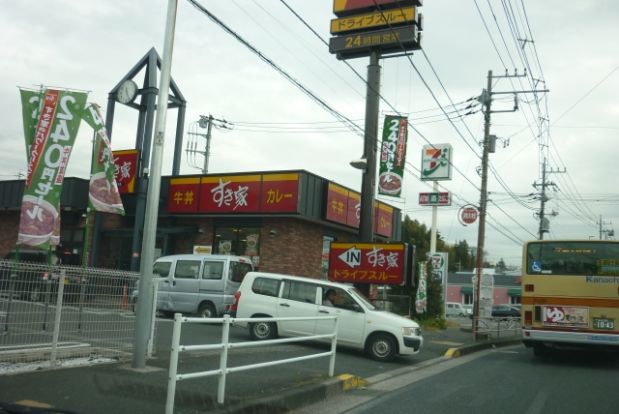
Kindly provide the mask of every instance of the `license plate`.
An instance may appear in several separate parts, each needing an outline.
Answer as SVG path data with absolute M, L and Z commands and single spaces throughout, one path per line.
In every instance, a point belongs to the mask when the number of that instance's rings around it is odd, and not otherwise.
M 615 328 L 615 324 L 614 319 L 602 318 L 593 318 L 593 326 L 595 329 L 599 329 L 612 330 Z

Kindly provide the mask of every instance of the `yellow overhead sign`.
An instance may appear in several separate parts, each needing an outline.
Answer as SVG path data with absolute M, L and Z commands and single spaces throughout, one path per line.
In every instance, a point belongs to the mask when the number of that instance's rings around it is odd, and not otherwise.
M 416 17 L 416 7 L 407 7 L 373 12 L 365 14 L 357 15 L 331 20 L 331 34 L 341 34 L 359 30 L 384 27 L 394 25 L 400 25 L 404 23 L 411 23 L 415 21 Z

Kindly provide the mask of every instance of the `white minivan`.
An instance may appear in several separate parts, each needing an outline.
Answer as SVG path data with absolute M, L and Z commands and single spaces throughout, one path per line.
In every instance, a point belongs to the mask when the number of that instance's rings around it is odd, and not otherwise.
M 414 321 L 386 311 L 379 310 L 366 300 L 364 296 L 352 286 L 316 279 L 279 274 L 259 272 L 250 272 L 245 277 L 235 297 L 234 303 L 226 312 L 235 318 L 274 317 L 322 316 L 334 315 L 338 317 L 338 344 L 365 350 L 372 358 L 382 361 L 392 360 L 396 355 L 410 355 L 417 354 L 423 345 L 423 338 L 418 324 Z M 302 321 L 238 323 L 248 327 L 251 338 L 257 340 L 271 339 L 280 336 L 308 335 L 332 332 L 332 321 Z
M 222 315 L 226 305 L 232 304 L 234 295 L 246 274 L 253 269 L 251 260 L 245 257 L 226 255 L 194 254 L 180 254 L 178 255 L 164 256 L 157 259 L 153 267 L 154 276 L 158 278 L 157 311 L 170 315 L 176 312 L 197 314 L 202 317 L 216 317 Z

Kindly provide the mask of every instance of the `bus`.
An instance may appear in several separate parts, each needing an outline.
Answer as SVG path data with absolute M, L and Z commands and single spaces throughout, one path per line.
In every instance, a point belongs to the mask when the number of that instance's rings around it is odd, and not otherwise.
M 589 347 L 599 349 L 619 350 L 619 241 L 603 240 L 542 240 L 526 242 L 523 249 L 521 308 L 522 336 L 524 345 L 533 349 L 535 356 L 543 356 L 554 348 L 574 348 Z

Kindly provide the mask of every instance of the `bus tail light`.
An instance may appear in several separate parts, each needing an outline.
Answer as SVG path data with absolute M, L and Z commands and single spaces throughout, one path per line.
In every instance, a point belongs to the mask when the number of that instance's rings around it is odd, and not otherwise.
M 533 312 L 529 310 L 528 310 L 524 312 L 524 321 L 525 325 L 530 326 L 532 325 L 533 321 Z
M 534 285 L 532 284 L 525 284 L 525 291 L 528 292 L 534 292 Z

